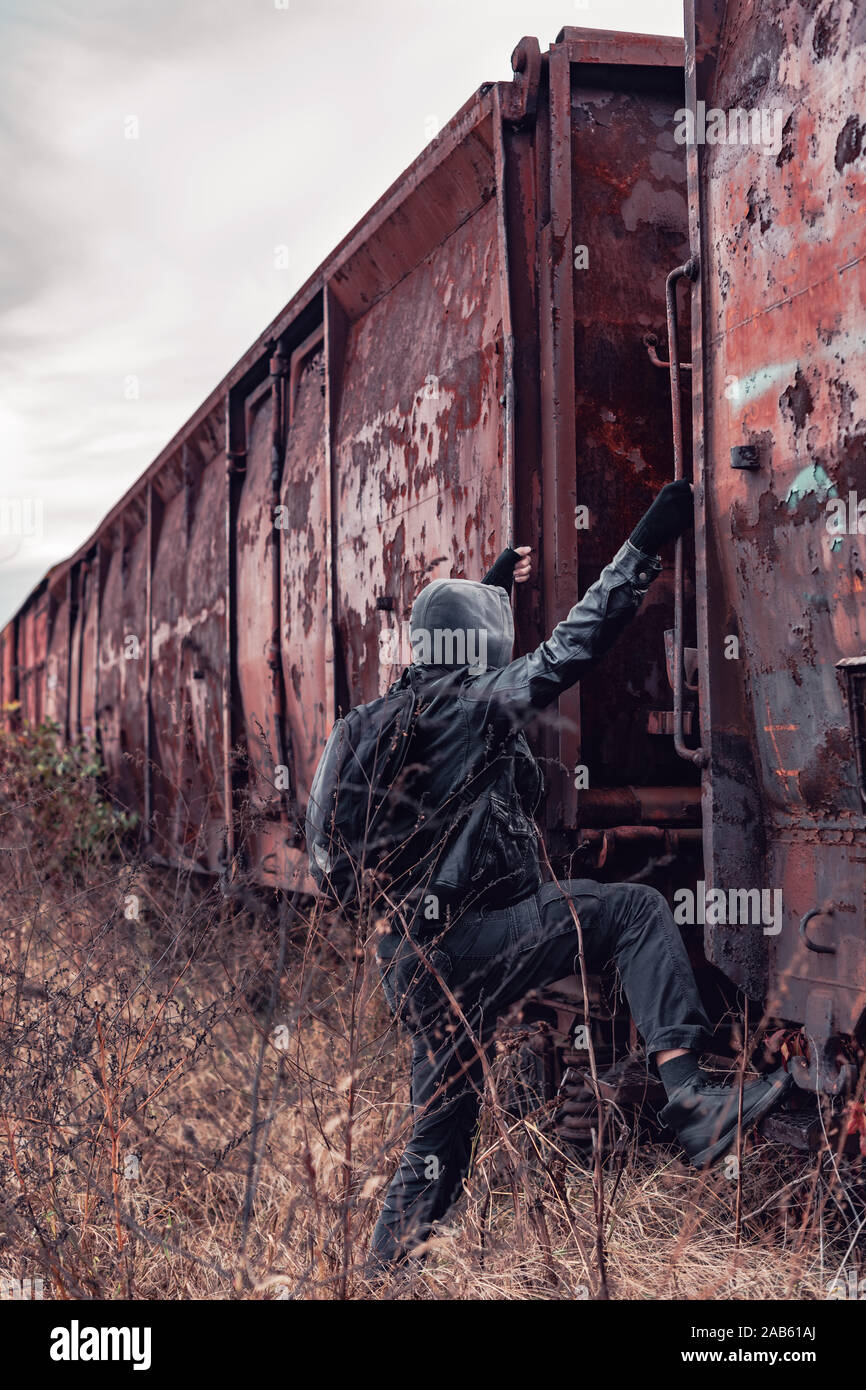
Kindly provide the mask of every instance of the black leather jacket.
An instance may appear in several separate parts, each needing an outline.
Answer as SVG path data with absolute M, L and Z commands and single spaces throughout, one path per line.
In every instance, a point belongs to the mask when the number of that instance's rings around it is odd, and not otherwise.
M 543 778 L 522 730 L 528 722 L 553 703 L 604 655 L 637 611 L 662 565 L 626 541 L 592 586 L 540 646 L 530 654 L 506 662 L 513 640 L 511 609 L 505 592 L 465 581 L 436 581 L 421 593 L 412 610 L 412 637 L 420 630 L 431 640 L 416 645 L 429 654 L 434 648 L 431 623 L 447 623 L 446 631 L 485 630 L 487 654 L 496 664 L 469 666 L 465 660 L 433 663 L 415 660 L 410 677 L 422 700 L 410 759 L 422 816 L 446 807 L 438 822 L 434 848 L 419 860 L 414 905 L 422 920 L 441 921 L 443 905 L 452 904 L 452 911 L 482 904 L 501 905 L 530 895 L 542 882 L 533 817 L 543 793 Z

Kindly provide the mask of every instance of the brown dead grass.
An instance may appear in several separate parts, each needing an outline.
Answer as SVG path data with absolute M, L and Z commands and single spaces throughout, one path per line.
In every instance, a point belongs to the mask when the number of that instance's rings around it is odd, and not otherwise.
M 49 1296 L 110 1299 L 361 1298 L 373 1296 L 360 1271 L 382 1190 L 408 1130 L 407 1048 L 389 1022 L 369 949 L 359 951 L 345 926 L 320 912 L 224 900 L 212 881 L 101 855 L 72 879 L 42 872 L 38 852 L 7 835 L 0 866 L 0 1035 L 5 1060 L 0 1110 L 0 1276 L 44 1277 Z M 604 1238 L 610 1295 L 618 1299 L 823 1298 L 834 1274 L 860 1259 L 859 1207 L 828 1156 L 808 1158 L 761 1143 L 745 1149 L 741 1240 L 735 1241 L 735 1184 L 720 1170 L 698 1176 L 663 1147 L 638 1149 L 634 1142 L 606 1161 Z M 534 1119 L 496 1115 L 498 1090 L 488 1093 L 469 1187 L 419 1264 L 377 1297 L 428 1299 L 577 1299 L 598 1296 L 592 1173 L 588 1158 L 563 1146 Z

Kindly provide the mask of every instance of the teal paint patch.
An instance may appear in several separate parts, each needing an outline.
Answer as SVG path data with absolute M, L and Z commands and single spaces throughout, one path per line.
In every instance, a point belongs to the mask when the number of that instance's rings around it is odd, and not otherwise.
M 811 463 L 801 470 L 791 484 L 784 503 L 792 513 L 804 498 L 810 494 L 815 494 L 819 501 L 823 502 L 830 498 L 838 497 L 837 489 L 822 466 L 816 463 Z

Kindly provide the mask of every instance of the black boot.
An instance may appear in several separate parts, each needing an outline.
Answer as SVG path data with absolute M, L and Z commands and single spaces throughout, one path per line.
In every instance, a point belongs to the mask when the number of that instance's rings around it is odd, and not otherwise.
M 737 1131 L 739 1088 L 737 1083 L 716 1084 L 708 1082 L 699 1072 L 697 1080 L 674 1091 L 659 1117 L 664 1124 L 674 1130 L 693 1167 L 704 1167 L 723 1155 L 734 1141 Z M 742 1126 L 744 1131 L 759 1121 L 783 1096 L 791 1084 L 792 1077 L 780 1069 L 773 1073 L 744 1083 L 742 1100 Z

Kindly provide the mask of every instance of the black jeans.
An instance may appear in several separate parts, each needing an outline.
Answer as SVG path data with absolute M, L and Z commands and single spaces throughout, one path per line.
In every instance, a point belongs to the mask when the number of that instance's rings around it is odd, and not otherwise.
M 414 1115 L 412 1134 L 386 1195 L 370 1248 L 370 1270 L 400 1259 L 430 1234 L 432 1224 L 448 1210 L 468 1169 L 483 1087 L 482 1054 L 491 1040 L 498 1016 L 532 989 L 577 972 L 577 936 L 569 906 L 556 884 L 548 883 L 530 898 L 504 908 L 467 912 L 440 938 L 387 935 L 377 951 L 389 1006 L 411 1032 L 413 1043 L 411 1098 Z M 656 889 L 636 884 L 604 885 L 585 879 L 562 883 L 580 916 L 587 972 L 598 974 L 615 964 L 648 1056 L 672 1048 L 706 1049 L 711 1033 L 684 945 L 666 900 Z

